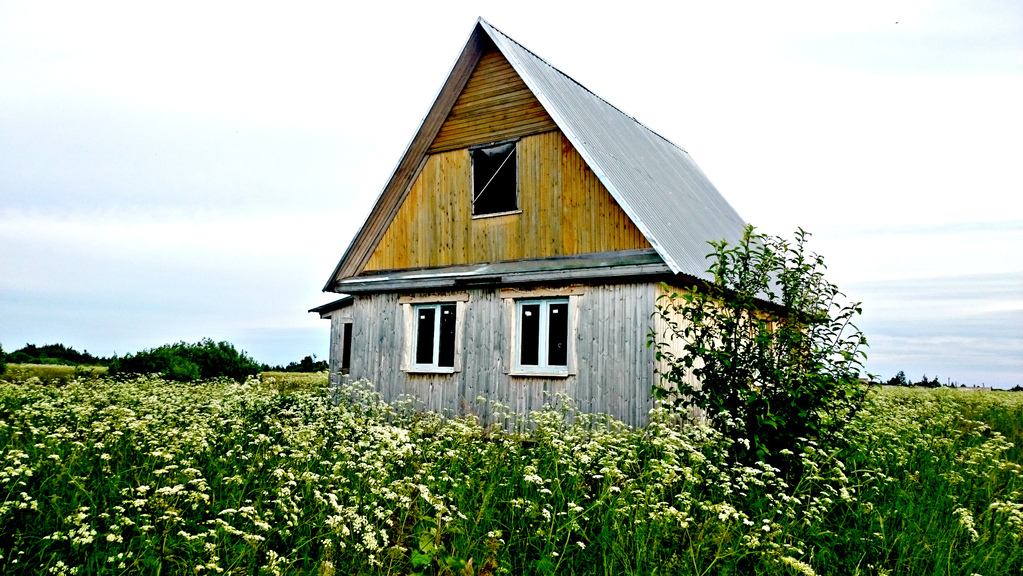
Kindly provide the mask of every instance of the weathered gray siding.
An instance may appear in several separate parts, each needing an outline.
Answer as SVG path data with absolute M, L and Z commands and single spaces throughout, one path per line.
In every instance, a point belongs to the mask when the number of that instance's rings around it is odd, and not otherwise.
M 524 377 L 509 375 L 511 330 L 505 304 L 497 288 L 471 289 L 465 308 L 461 371 L 451 374 L 411 374 L 400 370 L 407 329 L 398 293 L 356 297 L 354 304 L 344 311 L 353 323 L 351 379 L 367 378 L 386 399 L 393 401 L 406 394 L 418 398 L 423 408 L 457 415 L 469 411 L 487 418 L 489 412 L 475 401 L 480 396 L 503 404 L 519 415 L 539 409 L 561 391 L 574 399 L 580 409 L 587 412 L 606 412 L 632 425 L 644 425 L 652 403 L 650 392 L 655 370 L 653 350 L 645 345 L 653 320 L 655 283 L 587 286 L 576 301 L 575 374 L 559 378 Z M 340 364 L 342 320 L 339 315 L 332 317 L 331 368 L 334 377 Z

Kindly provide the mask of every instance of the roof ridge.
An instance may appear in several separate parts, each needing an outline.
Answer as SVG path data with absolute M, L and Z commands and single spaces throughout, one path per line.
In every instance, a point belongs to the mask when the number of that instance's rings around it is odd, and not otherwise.
M 689 154 L 686 149 L 652 129 L 645 124 L 588 88 L 563 71 L 553 65 L 545 59 L 537 54 L 484 19 L 480 16 L 479 21 L 483 23 L 488 27 L 501 35 L 506 39 L 515 44 L 541 62 L 559 74 L 563 76 L 578 86 L 583 90 L 596 98 L 608 106 L 659 138 L 677 148 L 687 155 Z

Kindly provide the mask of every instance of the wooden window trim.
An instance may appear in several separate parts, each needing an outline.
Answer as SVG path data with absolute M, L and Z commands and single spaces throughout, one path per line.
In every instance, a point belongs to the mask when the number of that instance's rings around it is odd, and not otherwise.
M 537 299 L 561 297 L 574 296 L 580 296 L 585 294 L 585 286 L 565 286 L 567 287 L 526 289 L 506 288 L 500 289 L 499 293 L 499 297 L 503 299 Z
M 404 295 L 399 297 L 399 304 L 427 304 L 442 303 L 465 302 L 469 300 L 469 292 L 461 292 L 459 293 L 433 294 L 427 295 Z
M 520 209 L 515 210 L 495 213 L 480 214 L 480 215 L 473 214 L 471 217 L 472 220 L 491 218 L 505 216 L 521 214 L 524 212 Z

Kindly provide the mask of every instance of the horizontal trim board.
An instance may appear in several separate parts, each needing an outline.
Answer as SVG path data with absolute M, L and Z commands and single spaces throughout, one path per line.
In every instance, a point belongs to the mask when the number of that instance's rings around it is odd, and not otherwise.
M 674 276 L 666 264 L 659 265 L 627 266 L 524 273 L 503 273 L 499 278 L 489 281 L 471 276 L 451 277 L 422 277 L 414 279 L 388 278 L 375 281 L 363 282 L 346 281 L 338 284 L 337 289 L 350 293 L 371 293 L 435 289 L 469 285 L 478 287 L 574 281 L 586 281 L 591 284 L 604 283 L 605 279 L 620 282 L 625 279 L 640 279 L 647 281 L 669 279 Z
M 399 298 L 399 304 L 419 304 L 449 302 L 467 302 L 469 299 L 469 292 L 457 292 L 455 293 L 436 294 L 424 295 L 414 295 L 416 296 L 404 295 Z
M 551 288 L 523 289 L 509 288 L 501 289 L 498 296 L 502 299 L 513 299 L 542 298 L 564 296 L 579 296 L 585 294 L 586 290 L 584 286 L 565 286 L 567 287 Z

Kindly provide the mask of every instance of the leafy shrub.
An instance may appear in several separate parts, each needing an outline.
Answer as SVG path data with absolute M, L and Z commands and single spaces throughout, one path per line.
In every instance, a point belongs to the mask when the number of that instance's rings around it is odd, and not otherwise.
M 188 381 L 225 377 L 240 381 L 259 372 L 260 366 L 243 351 L 239 352 L 233 345 L 227 342 L 216 343 L 208 338 L 194 344 L 180 342 L 142 351 L 135 354 L 113 359 L 110 369 L 110 374 L 148 374 L 157 373 L 171 380 Z
M 657 343 L 656 357 L 670 367 L 663 372 L 665 386 L 655 386 L 654 394 L 663 401 L 703 411 L 713 427 L 734 440 L 735 456 L 741 460 L 763 460 L 805 444 L 805 440 L 834 432 L 846 423 L 864 397 L 866 388 L 860 381 L 866 339 L 850 320 L 862 311 L 858 304 L 841 305 L 835 300 L 842 295 L 836 286 L 825 279 L 823 258 L 805 248 L 809 234 L 799 229 L 794 242 L 757 233 L 749 226 L 741 243 L 733 247 L 724 241 L 710 243 L 714 249 L 710 271 L 716 280 L 705 288 L 659 298 L 658 312 L 667 327 L 664 335 L 650 333 L 651 343 Z M 683 343 L 673 350 L 672 341 Z

